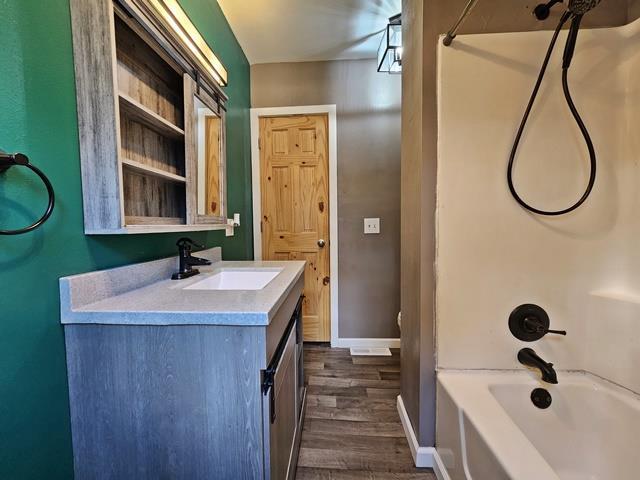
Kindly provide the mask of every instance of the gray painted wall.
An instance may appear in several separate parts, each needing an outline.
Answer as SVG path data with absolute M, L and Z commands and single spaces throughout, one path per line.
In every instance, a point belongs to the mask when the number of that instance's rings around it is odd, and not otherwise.
M 396 318 L 400 305 L 400 128 L 401 76 L 377 73 L 375 60 L 353 60 L 349 61 L 261 64 L 251 66 L 251 85 L 252 107 L 270 107 L 333 104 L 337 104 L 339 255 L 339 333 L 341 338 L 399 338 Z M 363 235 L 363 221 L 364 217 L 381 217 L 381 235 Z
M 434 331 L 435 304 L 434 299 L 436 284 L 434 268 L 435 256 L 435 221 L 437 137 L 436 86 L 436 48 L 438 35 L 446 32 L 455 21 L 468 0 L 403 0 L 403 36 L 404 40 L 402 122 L 402 223 L 401 274 L 402 308 L 401 395 L 419 442 L 423 446 L 433 446 L 435 441 L 435 384 Z M 459 33 L 488 33 L 553 29 L 557 22 L 559 8 L 546 22 L 538 22 L 530 13 L 537 3 L 521 0 L 493 0 L 479 3 Z M 583 25 L 590 27 L 622 25 L 640 15 L 640 0 L 606 0 L 585 18 Z

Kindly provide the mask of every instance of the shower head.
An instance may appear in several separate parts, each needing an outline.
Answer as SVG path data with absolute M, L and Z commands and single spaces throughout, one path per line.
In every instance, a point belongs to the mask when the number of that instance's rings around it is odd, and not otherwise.
M 568 9 L 575 15 L 583 15 L 597 6 L 602 0 L 569 0 Z
M 569 0 L 567 15 L 572 15 L 571 24 L 568 35 L 563 58 L 563 69 L 568 69 L 572 60 L 583 15 L 598 5 L 601 0 Z

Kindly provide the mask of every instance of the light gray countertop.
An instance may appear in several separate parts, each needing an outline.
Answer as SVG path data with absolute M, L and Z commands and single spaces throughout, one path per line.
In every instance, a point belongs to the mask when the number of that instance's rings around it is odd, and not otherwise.
M 201 324 L 206 325 L 267 326 L 280 306 L 303 274 L 305 261 L 221 261 L 220 247 L 209 250 L 194 252 L 194 256 L 211 259 L 213 265 L 197 267 L 201 273 L 188 279 L 175 281 L 170 279 L 171 273 L 177 270 L 177 257 L 67 277 L 60 278 L 61 314 L 61 324 L 169 325 Z M 203 279 L 209 274 L 220 269 L 264 268 L 265 267 L 283 269 L 262 290 L 185 290 L 184 288 Z

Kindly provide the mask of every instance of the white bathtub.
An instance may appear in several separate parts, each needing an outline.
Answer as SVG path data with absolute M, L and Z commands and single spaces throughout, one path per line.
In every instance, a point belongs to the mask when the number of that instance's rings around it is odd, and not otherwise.
M 464 372 L 440 371 L 438 375 L 437 452 L 446 471 L 442 477 L 454 480 L 635 480 L 640 478 L 640 397 L 626 390 L 587 374 L 558 372 L 559 385 L 549 385 L 538 381 L 533 372 Z M 537 387 L 544 387 L 552 394 L 553 404 L 546 410 L 537 409 L 530 400 L 531 391 Z

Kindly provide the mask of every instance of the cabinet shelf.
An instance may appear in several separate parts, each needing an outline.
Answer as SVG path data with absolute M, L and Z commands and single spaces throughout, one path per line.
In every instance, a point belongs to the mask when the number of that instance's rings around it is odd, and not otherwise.
M 126 216 L 126 226 L 134 226 L 151 225 L 155 226 L 164 225 L 184 225 L 184 219 L 177 217 L 156 217 L 134 216 Z
M 169 181 L 179 183 L 186 183 L 186 177 L 174 174 L 161 169 L 155 168 L 139 162 L 124 158 L 123 157 L 122 162 L 123 166 L 127 167 L 139 173 L 153 176 Z
M 170 122 L 155 112 L 124 93 L 119 92 L 119 102 L 121 111 L 133 119 L 145 125 L 159 133 L 170 138 L 177 139 L 183 139 L 185 134 L 184 130 Z

